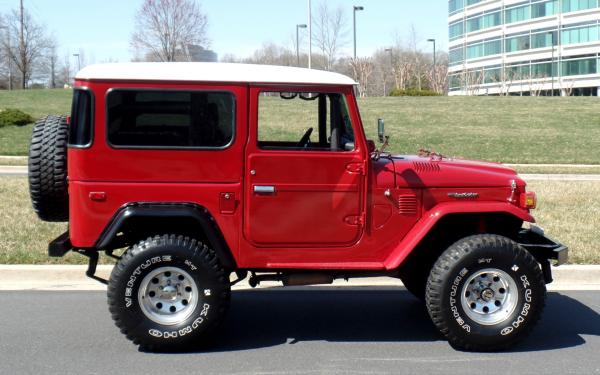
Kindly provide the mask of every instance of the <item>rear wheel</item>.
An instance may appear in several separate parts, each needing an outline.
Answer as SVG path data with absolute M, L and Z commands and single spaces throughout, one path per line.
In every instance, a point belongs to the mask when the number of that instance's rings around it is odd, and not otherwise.
M 505 237 L 494 235 L 479 235 L 464 238 L 448 248 L 440 257 L 434 266 L 428 280 L 426 292 L 426 302 L 429 313 L 435 325 L 455 348 L 479 351 L 488 351 L 505 349 L 522 339 L 529 333 L 539 319 L 545 304 L 546 288 L 541 269 L 535 258 L 515 242 Z
M 108 290 L 109 309 L 115 323 L 130 340 L 148 350 L 162 351 L 179 349 L 185 346 L 203 343 L 211 339 L 215 328 L 220 324 L 228 308 L 230 296 L 230 286 L 229 281 L 214 252 L 202 243 L 184 236 L 164 235 L 142 241 L 127 251 L 111 273 Z

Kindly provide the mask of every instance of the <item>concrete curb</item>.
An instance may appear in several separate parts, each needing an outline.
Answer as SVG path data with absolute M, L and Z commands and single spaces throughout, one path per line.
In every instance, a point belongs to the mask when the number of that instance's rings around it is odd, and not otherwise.
M 86 266 L 80 265 L 0 265 L 0 291 L 18 290 L 71 291 L 75 290 L 90 291 L 96 290 L 100 291 L 106 290 L 106 286 L 85 276 Z M 568 265 L 553 268 L 554 283 L 548 285 L 548 289 L 553 291 L 564 290 L 600 290 L 600 265 Z M 333 287 L 402 287 L 401 282 L 397 279 L 381 277 L 376 278 L 352 279 L 348 282 L 339 279 L 334 282 Z M 108 277 L 113 266 L 109 265 L 98 266 L 97 275 L 104 278 Z M 250 288 L 246 279 L 233 287 L 233 290 L 244 290 Z M 281 287 L 281 283 L 273 282 L 261 284 L 261 288 Z
M 28 174 L 28 167 L 26 166 L 0 166 L 0 175 L 7 176 L 24 176 Z
M 527 181 L 600 181 L 600 175 L 596 174 L 519 174 L 520 177 Z

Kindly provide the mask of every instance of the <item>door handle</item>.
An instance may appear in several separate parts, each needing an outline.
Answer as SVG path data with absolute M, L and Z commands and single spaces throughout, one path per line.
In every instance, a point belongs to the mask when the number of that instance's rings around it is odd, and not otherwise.
M 257 185 L 255 186 L 254 187 L 254 193 L 261 194 L 274 194 L 275 192 L 275 187 L 273 186 L 263 186 Z

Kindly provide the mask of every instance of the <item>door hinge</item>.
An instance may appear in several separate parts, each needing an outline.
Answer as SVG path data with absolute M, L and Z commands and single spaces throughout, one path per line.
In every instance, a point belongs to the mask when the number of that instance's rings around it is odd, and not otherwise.
M 364 213 L 360 215 L 356 215 L 348 216 L 344 218 L 344 222 L 349 225 L 364 226 L 365 222 L 365 215 Z
M 346 165 L 346 170 L 351 173 L 356 174 L 365 175 L 365 167 L 364 163 L 350 163 Z

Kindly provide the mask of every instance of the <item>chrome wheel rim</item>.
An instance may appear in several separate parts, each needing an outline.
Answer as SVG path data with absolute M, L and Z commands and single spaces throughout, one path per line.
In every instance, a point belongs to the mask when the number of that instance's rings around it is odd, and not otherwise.
M 178 324 L 186 320 L 193 312 L 198 304 L 199 293 L 194 279 L 185 271 L 179 268 L 171 267 L 162 267 L 151 271 L 142 281 L 138 293 L 138 300 L 142 311 L 146 317 L 155 322 L 164 325 L 173 325 Z
M 494 325 L 504 321 L 510 317 L 514 311 L 518 303 L 519 298 L 517 285 L 513 278 L 505 272 L 499 269 L 491 268 L 487 268 L 479 271 L 470 276 L 466 281 L 462 289 L 461 298 L 461 305 L 467 316 L 472 320 L 479 324 L 486 325 Z

